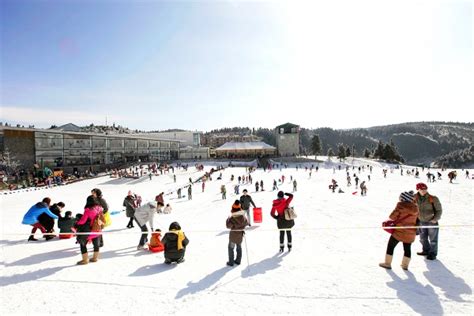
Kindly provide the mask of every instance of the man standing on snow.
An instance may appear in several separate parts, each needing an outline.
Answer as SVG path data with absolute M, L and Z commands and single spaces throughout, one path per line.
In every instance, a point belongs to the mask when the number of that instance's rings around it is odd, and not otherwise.
M 248 221 L 248 225 L 251 226 L 250 210 L 250 204 L 252 204 L 255 209 L 256 206 L 251 197 L 248 193 L 247 189 L 245 189 L 243 190 L 243 194 L 240 198 L 240 201 L 242 210 L 246 212 Z
M 417 252 L 418 255 L 426 256 L 426 259 L 431 260 L 435 260 L 437 256 L 438 244 L 438 235 L 439 231 L 438 222 L 442 214 L 442 207 L 439 200 L 436 196 L 430 195 L 427 191 L 427 185 L 424 183 L 419 183 L 415 186 L 418 192 L 414 197 L 419 209 L 419 216 L 420 226 L 433 226 L 428 228 L 420 228 L 420 241 L 422 245 L 422 252 Z

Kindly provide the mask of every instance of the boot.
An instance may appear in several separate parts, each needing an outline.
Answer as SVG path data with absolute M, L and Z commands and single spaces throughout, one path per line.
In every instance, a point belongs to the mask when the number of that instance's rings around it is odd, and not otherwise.
M 77 265 L 84 265 L 89 263 L 89 260 L 88 255 L 89 254 L 86 253 L 82 254 L 82 260 L 77 262 Z
M 90 260 L 90 262 L 96 262 L 98 261 L 99 253 L 100 252 L 95 252 L 94 251 L 93 256 Z
M 386 254 L 385 258 L 385 262 L 381 263 L 379 263 L 379 266 L 387 269 L 391 269 L 391 265 L 393 257 L 394 256 Z
M 280 244 L 280 248 L 279 251 L 281 254 L 284 250 L 284 245 Z
M 408 270 L 409 263 L 411 259 L 409 257 L 405 257 L 405 255 L 402 260 L 401 266 L 403 270 Z
M 288 243 L 287 247 L 288 245 L 288 252 L 290 252 L 292 248 L 292 243 Z
M 35 235 L 30 235 L 29 239 L 28 237 L 28 242 L 31 241 L 37 241 L 36 237 L 35 239 L 34 236 Z

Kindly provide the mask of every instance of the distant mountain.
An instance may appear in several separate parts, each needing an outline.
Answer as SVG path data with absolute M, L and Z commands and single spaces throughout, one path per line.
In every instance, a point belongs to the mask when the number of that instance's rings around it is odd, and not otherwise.
M 307 134 L 305 137 L 310 139 L 314 134 L 319 134 L 323 148 L 322 153 L 326 153 L 330 146 L 334 151 L 340 143 L 350 147 L 355 146 L 357 155 L 361 156 L 365 148 L 373 151 L 379 140 L 388 143 L 391 139 L 407 163 L 412 164 L 420 163 L 429 164 L 438 160 L 441 156 L 445 156 L 457 151 L 461 151 L 467 149 L 473 144 L 474 138 L 474 123 L 430 122 L 416 122 L 366 128 L 343 130 L 336 130 L 329 128 L 320 128 L 312 130 L 302 130 L 302 134 Z M 302 148 L 310 152 L 310 142 L 302 143 Z M 454 161 L 452 157 L 450 162 Z M 302 136 L 302 140 L 306 138 Z

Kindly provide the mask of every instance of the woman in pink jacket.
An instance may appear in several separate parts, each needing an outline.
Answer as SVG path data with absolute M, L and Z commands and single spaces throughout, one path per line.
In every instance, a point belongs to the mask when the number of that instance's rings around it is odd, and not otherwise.
M 84 213 L 80 219 L 76 224 L 78 228 L 78 232 L 92 232 L 92 225 L 98 215 L 102 212 L 102 208 L 99 203 L 99 202 L 94 196 L 90 195 L 87 199 L 85 207 Z M 79 265 L 83 265 L 89 263 L 87 248 L 87 242 L 92 241 L 94 249 L 94 253 L 90 261 L 95 263 L 98 259 L 99 253 L 100 234 L 94 234 L 92 233 L 88 235 L 78 235 L 77 239 L 80 246 L 82 256 L 82 260 L 76 263 Z

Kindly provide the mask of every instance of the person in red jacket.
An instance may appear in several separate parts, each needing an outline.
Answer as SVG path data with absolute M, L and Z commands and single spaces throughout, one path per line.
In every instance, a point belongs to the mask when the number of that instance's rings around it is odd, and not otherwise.
M 386 260 L 378 265 L 386 269 L 391 269 L 391 265 L 395 248 L 399 242 L 403 242 L 404 254 L 401 266 L 403 270 L 408 270 L 409 263 L 411 259 L 411 244 L 415 241 L 416 232 L 416 228 L 402 228 L 398 229 L 395 229 L 388 242 L 385 259 Z M 419 212 L 418 207 L 414 201 L 414 194 L 413 190 L 408 192 L 402 192 L 399 197 L 399 201 L 389 217 L 393 220 L 398 221 L 397 226 L 405 227 L 416 226 L 416 222 Z
M 160 229 L 156 229 L 152 234 L 150 242 L 148 245 L 149 250 L 152 252 L 159 252 L 164 251 L 164 246 L 161 242 L 161 231 Z
M 291 251 L 292 247 L 292 239 L 291 228 L 295 225 L 294 220 L 286 220 L 284 214 L 285 209 L 288 208 L 293 198 L 293 194 L 289 193 L 284 193 L 283 191 L 279 191 L 277 195 L 278 199 L 274 200 L 273 203 L 270 215 L 277 220 L 277 226 L 280 231 L 280 252 L 283 252 L 284 248 L 284 236 L 286 230 L 288 251 Z M 285 195 L 289 197 L 286 200 L 284 197 Z

